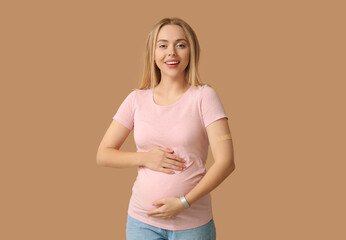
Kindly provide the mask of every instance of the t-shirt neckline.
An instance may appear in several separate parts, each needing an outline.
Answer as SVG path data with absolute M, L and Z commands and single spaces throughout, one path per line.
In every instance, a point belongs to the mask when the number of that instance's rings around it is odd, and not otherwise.
M 178 100 L 171 104 L 167 105 L 161 105 L 157 104 L 154 100 L 154 97 L 153 92 L 154 88 L 151 88 L 150 94 L 151 100 L 151 101 L 154 105 L 158 107 L 165 108 L 174 106 L 178 104 L 187 96 L 190 91 L 192 87 L 191 85 L 183 94 Z

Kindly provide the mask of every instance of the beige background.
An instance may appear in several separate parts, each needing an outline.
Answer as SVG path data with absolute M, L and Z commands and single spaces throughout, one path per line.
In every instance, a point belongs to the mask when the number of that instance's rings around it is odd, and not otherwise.
M 345 5 L 340 1 L 148 1 L 59 1 L 0 1 L 1 42 L 0 46 L 1 72 L 1 179 L 0 239 L 125 239 L 125 228 L 128 202 L 136 173 L 135 169 L 102 168 L 96 165 L 97 148 L 119 105 L 132 89 L 138 87 L 142 71 L 144 44 L 148 33 L 152 26 L 163 17 L 181 17 L 193 27 L 198 36 L 202 50 L 200 67 L 202 79 L 216 89 L 226 109 L 234 141 L 236 169 L 229 178 L 212 193 L 215 222 L 219 240 L 237 240 L 346 239 L 345 226 L 345 153 L 342 148 L 345 144 L 345 18 Z M 127 151 L 136 151 L 131 134 L 123 149 Z

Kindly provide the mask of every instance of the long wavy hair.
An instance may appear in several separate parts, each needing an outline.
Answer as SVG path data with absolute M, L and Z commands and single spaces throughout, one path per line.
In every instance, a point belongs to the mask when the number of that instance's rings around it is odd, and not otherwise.
M 205 85 L 201 82 L 198 70 L 198 66 L 200 54 L 200 48 L 198 40 L 196 35 L 193 29 L 183 20 L 179 18 L 173 17 L 175 18 L 164 18 L 154 25 L 147 38 L 145 47 L 145 51 L 144 68 L 142 80 L 139 89 L 144 89 L 153 88 L 160 83 L 161 79 L 161 73 L 159 69 L 154 61 L 154 57 L 157 38 L 157 36 L 161 28 L 166 25 L 176 25 L 180 26 L 183 30 L 187 39 L 189 45 L 190 53 L 189 63 L 185 70 L 185 78 L 191 86 Z

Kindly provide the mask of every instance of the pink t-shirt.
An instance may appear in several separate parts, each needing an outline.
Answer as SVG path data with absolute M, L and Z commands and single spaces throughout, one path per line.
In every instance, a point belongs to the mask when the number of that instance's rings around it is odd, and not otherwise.
M 167 106 L 157 105 L 153 99 L 152 89 L 134 90 L 126 97 L 113 118 L 127 128 L 134 131 L 134 138 L 137 148 L 137 152 L 147 152 L 156 147 L 162 147 L 174 150 L 175 154 L 186 160 L 186 169 L 182 171 L 175 171 L 174 175 L 155 171 L 139 166 L 137 178 L 133 186 L 128 212 L 131 217 L 154 226 L 170 230 L 183 230 L 197 227 L 207 223 L 212 219 L 211 194 L 206 195 L 197 201 L 189 208 L 182 211 L 173 219 L 169 220 L 146 216 L 148 211 L 157 208 L 151 204 L 157 200 L 169 197 L 179 197 L 186 194 L 193 189 L 206 173 L 205 164 L 207 159 L 209 143 L 206 128 L 210 124 L 218 119 L 227 117 L 221 102 L 215 90 L 207 85 L 201 86 L 191 86 L 177 102 Z

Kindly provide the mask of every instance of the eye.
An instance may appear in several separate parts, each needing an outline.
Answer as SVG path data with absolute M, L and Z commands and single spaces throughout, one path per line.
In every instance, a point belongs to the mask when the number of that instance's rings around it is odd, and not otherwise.
M 186 46 L 183 44 L 178 44 L 178 46 L 184 48 Z
M 158 46 L 160 47 L 158 48 L 162 48 L 163 46 L 167 46 L 163 44 Z

